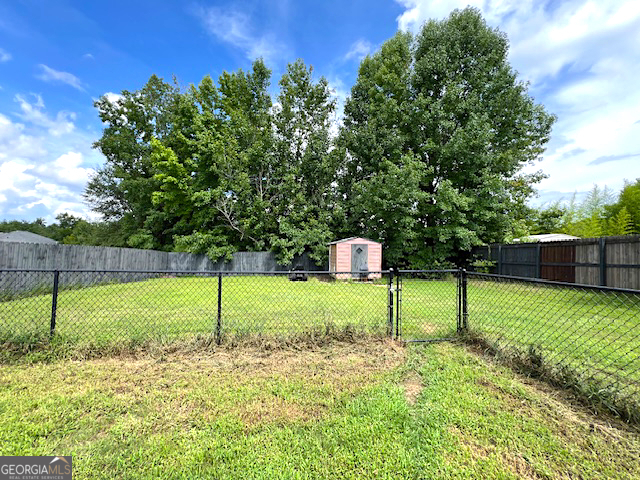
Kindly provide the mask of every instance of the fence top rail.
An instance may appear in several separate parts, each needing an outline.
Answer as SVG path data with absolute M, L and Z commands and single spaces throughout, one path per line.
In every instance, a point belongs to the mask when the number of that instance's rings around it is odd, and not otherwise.
M 583 284 L 563 282 L 548 280 L 544 279 L 514 276 L 476 272 L 467 272 L 469 277 L 473 276 L 478 277 L 485 277 L 531 283 L 555 286 L 567 288 L 576 288 L 615 293 L 625 293 L 637 295 L 640 295 L 640 290 L 629 289 L 594 285 Z
M 0 269 L 0 273 L 16 272 L 39 273 L 102 273 L 135 274 L 151 274 L 174 275 L 211 275 L 238 276 L 261 275 L 269 275 L 273 276 L 294 274 L 321 275 L 344 275 L 348 274 L 355 275 L 389 274 L 391 270 L 363 271 L 340 271 L 290 270 L 268 271 L 227 271 L 223 270 L 207 271 L 179 270 L 116 270 L 94 269 L 22 269 Z
M 437 270 L 433 269 L 421 270 L 410 270 L 412 269 L 405 270 L 401 269 L 396 272 L 400 274 L 422 273 L 457 273 L 461 270 L 457 269 L 445 269 Z

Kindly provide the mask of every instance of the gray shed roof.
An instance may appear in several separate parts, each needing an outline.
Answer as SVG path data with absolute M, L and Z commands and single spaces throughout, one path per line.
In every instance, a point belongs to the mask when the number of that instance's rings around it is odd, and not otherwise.
M 50 238 L 29 232 L 25 231 L 14 231 L 6 233 L 0 233 L 0 242 L 10 242 L 29 243 L 58 244 L 58 242 Z
M 328 245 L 331 245 L 345 242 L 353 240 L 357 238 L 361 238 L 364 240 L 376 243 L 380 243 L 381 242 L 376 242 L 372 240 L 368 239 L 364 237 L 356 236 L 352 236 L 354 237 L 350 237 L 334 241 L 329 243 Z

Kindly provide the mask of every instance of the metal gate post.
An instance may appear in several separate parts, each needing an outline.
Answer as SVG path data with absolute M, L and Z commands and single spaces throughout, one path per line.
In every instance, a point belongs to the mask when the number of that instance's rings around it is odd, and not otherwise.
M 402 282 L 400 273 L 399 271 L 396 280 L 396 326 L 395 328 L 396 340 L 398 340 L 401 334 L 400 326 L 401 320 L 401 306 L 402 298 L 401 294 L 402 290 Z
M 393 279 L 394 277 L 393 268 L 389 268 L 389 277 L 388 292 L 389 296 L 388 303 L 388 335 L 393 338 L 393 305 L 394 301 L 393 294 Z
M 457 331 L 459 334 L 462 330 L 462 283 L 463 269 L 460 267 L 457 273 L 457 309 L 456 313 L 457 319 Z

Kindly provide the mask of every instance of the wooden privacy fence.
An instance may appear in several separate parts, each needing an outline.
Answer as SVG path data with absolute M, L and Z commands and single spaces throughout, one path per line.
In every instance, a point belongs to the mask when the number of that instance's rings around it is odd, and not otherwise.
M 473 248 L 472 253 L 475 260 L 488 260 L 493 263 L 489 268 L 490 273 L 513 276 L 544 279 L 563 282 L 631 289 L 640 289 L 640 235 L 628 236 L 592 238 L 542 243 L 498 244 Z M 474 261 L 475 265 L 472 269 L 479 270 L 478 264 Z
M 305 270 L 326 270 L 325 266 L 317 266 L 306 253 L 295 257 L 291 265 L 280 265 L 274 252 L 235 252 L 231 261 L 212 262 L 206 255 L 186 253 L 109 247 L 54 244 L 44 244 L 9 242 L 0 242 L 0 299 L 3 295 L 13 295 L 25 292 L 51 290 L 53 283 L 53 271 L 58 270 L 112 271 L 124 271 L 120 274 L 114 273 L 109 276 L 109 281 L 133 282 L 177 271 L 182 272 L 207 272 L 216 271 L 251 272 L 255 271 L 268 272 L 287 270 L 300 265 Z M 91 285 L 95 282 L 95 277 L 89 273 L 77 273 L 73 275 L 64 275 L 60 287 Z M 28 275 L 23 275 L 20 282 L 14 282 L 11 270 L 29 271 Z M 125 272 L 137 270 L 135 275 Z
M 197 254 L 125 248 L 94 246 L 8 242 L 0 242 L 0 270 L 16 269 L 35 270 L 93 270 L 184 271 L 202 272 L 207 271 L 268 271 L 287 270 L 298 265 L 302 266 L 306 270 L 326 270 L 326 266 L 317 266 L 306 253 L 295 257 L 291 265 L 280 265 L 274 252 L 235 252 L 231 261 L 212 262 L 205 254 Z

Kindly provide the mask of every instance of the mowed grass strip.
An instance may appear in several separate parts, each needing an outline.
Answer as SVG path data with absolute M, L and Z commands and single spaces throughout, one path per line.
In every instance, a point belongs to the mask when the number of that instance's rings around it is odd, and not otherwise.
M 624 423 L 604 415 L 599 417 L 593 415 L 565 392 L 516 374 L 510 369 L 488 361 L 486 357 L 474 354 L 467 349 L 449 343 L 413 348 L 407 364 L 408 372 L 418 372 L 424 388 L 419 395 L 413 414 L 423 429 L 423 436 L 432 438 L 444 451 L 444 472 L 440 469 L 435 476 L 458 478 L 636 478 L 640 473 L 640 465 L 637 461 L 640 450 L 640 435 Z M 430 435 L 426 432 L 438 432 Z
M 540 387 L 453 344 L 407 347 L 389 342 L 338 344 L 308 351 L 239 349 L 141 358 L 119 357 L 87 361 L 0 367 L 0 455 L 72 454 L 77 478 L 635 478 L 640 475 L 638 435 L 607 417 L 598 418 L 571 404 L 554 391 Z

